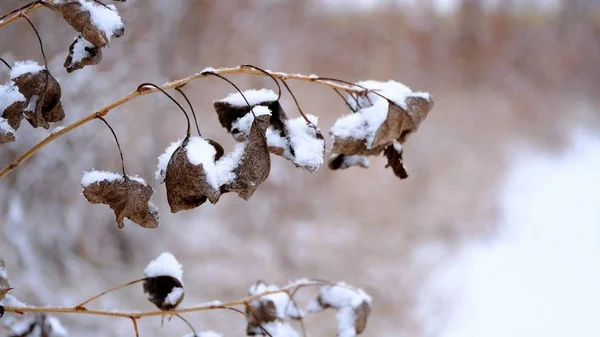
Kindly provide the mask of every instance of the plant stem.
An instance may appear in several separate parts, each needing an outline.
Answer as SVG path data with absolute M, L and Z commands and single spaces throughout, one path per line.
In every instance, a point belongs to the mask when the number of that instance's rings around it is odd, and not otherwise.
M 15 307 L 5 306 L 5 312 L 23 313 L 47 313 L 70 314 L 80 314 L 102 316 L 119 317 L 131 319 L 140 319 L 146 317 L 150 317 L 176 315 L 186 313 L 202 311 L 218 309 L 228 309 L 232 307 L 244 305 L 252 301 L 261 297 L 273 294 L 287 292 L 294 289 L 311 286 L 319 286 L 330 285 L 333 283 L 315 280 L 298 284 L 292 284 L 273 291 L 269 291 L 237 300 L 224 303 L 214 304 L 209 303 L 186 308 L 163 311 L 133 312 L 129 312 L 110 310 L 90 310 L 79 306 L 75 307 L 35 307 L 31 306 L 19 307 Z
M 42 7 L 42 5 L 41 1 L 35 1 L 24 6 L 4 16 L 0 20 L 0 28 L 14 21 L 20 17 L 21 15 L 25 15 L 41 7 Z
M 84 117 L 76 121 L 57 132 L 50 135 L 35 145 L 0 172 L 0 180 L 47 145 L 56 139 L 77 128 L 93 120 L 98 116 L 103 117 L 112 110 L 138 97 L 158 92 L 158 89 L 150 88 L 145 88 L 142 90 L 136 90 L 123 97 Z M 166 83 L 160 87 L 162 90 L 171 89 L 182 86 L 192 81 L 211 75 L 210 72 L 222 75 L 240 74 L 257 75 L 265 76 L 265 73 L 252 68 L 234 67 L 230 68 L 213 69 L 202 72 L 171 82 Z M 358 89 L 345 84 L 341 84 L 326 80 L 320 80 L 315 76 L 309 76 L 297 74 L 289 74 L 281 72 L 267 72 L 272 76 L 279 79 L 283 79 L 296 80 L 315 83 L 350 93 L 364 93 L 365 89 Z
M 141 278 L 143 279 L 138 279 L 116 287 L 112 288 L 92 297 L 85 301 L 75 306 L 75 308 L 85 310 L 84 307 L 87 304 L 109 293 L 129 286 L 146 280 L 146 278 Z

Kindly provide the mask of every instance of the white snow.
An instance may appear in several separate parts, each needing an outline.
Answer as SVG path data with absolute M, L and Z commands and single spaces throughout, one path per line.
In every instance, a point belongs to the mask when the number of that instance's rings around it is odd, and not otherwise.
M 6 119 L 2 117 L 0 117 L 0 132 L 3 133 L 9 134 L 13 134 L 17 131 L 11 127 Z
M 44 67 L 40 65 L 36 62 L 31 60 L 25 61 L 18 61 L 14 64 L 10 73 L 10 79 L 14 79 L 24 74 L 28 73 L 35 74 L 45 69 Z
M 81 184 L 84 188 L 92 184 L 101 182 L 102 181 L 112 182 L 117 181 L 121 182 L 125 180 L 122 174 L 112 172 L 104 171 L 92 170 L 94 171 L 88 171 L 84 173 L 81 180 Z M 148 185 L 141 177 L 135 176 L 127 176 L 128 178 L 137 182 L 143 185 Z
M 247 142 L 242 143 L 237 143 L 233 151 L 228 153 L 219 159 L 216 163 L 216 168 L 217 184 L 220 188 L 220 186 L 232 182 L 236 177 L 234 171 L 240 164 L 244 156 Z
M 235 120 L 232 124 L 232 130 L 234 129 L 238 130 L 236 134 L 233 134 L 234 138 L 238 139 L 239 138 L 244 139 L 249 137 L 251 126 L 254 120 L 254 116 L 266 115 L 271 115 L 271 112 L 269 108 L 265 106 L 260 105 L 252 107 L 252 112 L 254 112 L 254 115 L 252 113 L 248 113 L 242 117 Z M 243 137 L 238 137 L 241 135 Z
M 597 134 L 576 132 L 570 149 L 564 154 L 547 154 L 534 151 L 511 151 L 511 161 L 500 199 L 503 230 L 496 239 L 467 246 L 449 271 L 463 287 L 449 290 L 458 297 L 449 323 L 443 323 L 446 328 L 439 336 L 448 337 L 527 337 L 600 336 L 600 324 L 598 306 L 600 301 L 600 210 L 598 206 L 600 186 L 600 138 Z
M 94 48 L 94 45 L 81 36 L 80 36 L 76 38 L 76 41 L 73 47 L 72 59 L 71 64 L 73 65 L 77 63 L 81 63 L 81 61 L 85 58 L 91 57 L 92 55 L 84 48 Z
M 108 8 L 92 1 L 83 0 L 79 0 L 82 6 L 83 10 L 89 11 L 90 15 L 90 19 L 92 24 L 105 33 L 108 40 L 112 37 L 114 31 L 120 29 L 124 26 L 120 16 L 114 6 L 109 6 L 112 8 Z
M 269 332 L 272 337 L 299 337 L 298 331 L 297 333 L 290 324 L 276 321 L 272 322 L 269 322 L 262 325 L 265 330 Z
M 215 161 L 216 149 L 206 139 L 199 137 L 191 137 L 188 142 L 185 148 L 188 160 L 194 165 L 202 165 L 205 173 L 205 179 L 215 190 L 219 189 L 217 172 L 216 170 Z
M 163 183 L 165 178 L 166 169 L 171 158 L 173 154 L 176 150 L 182 143 L 183 139 L 179 140 L 171 143 L 166 149 L 163 154 L 158 157 L 158 161 L 157 170 L 155 173 L 155 179 L 161 183 Z
M 336 314 L 337 324 L 338 322 L 338 328 L 337 337 L 352 337 L 356 336 L 356 326 L 355 328 L 356 316 L 353 307 L 349 306 L 344 306 L 339 308 Z
M 0 111 L 4 112 L 6 109 L 16 102 L 25 102 L 26 100 L 24 96 L 20 92 L 13 81 L 9 81 L 6 85 L 0 85 Z
M 363 302 L 372 303 L 372 298 L 361 289 L 352 287 L 343 282 L 339 282 L 332 286 L 326 286 L 321 289 L 319 297 L 324 305 L 328 305 L 337 309 L 347 306 L 354 308 L 360 306 Z M 309 305 L 307 311 L 312 312 L 318 312 L 324 309 L 318 302 L 317 300 L 313 300 Z
M 247 99 L 250 106 L 252 106 L 268 101 L 275 101 L 278 97 L 276 93 L 269 89 L 251 89 L 243 92 L 243 94 Z M 237 107 L 244 107 L 248 105 L 241 94 L 238 92 L 230 94 L 226 97 L 217 102 L 224 102 Z
M 205 332 L 200 332 L 196 335 L 193 334 L 195 333 L 190 333 L 186 335 L 183 336 L 186 337 L 223 337 L 223 335 L 219 333 L 212 331 L 203 331 Z
M 47 333 L 47 337 L 64 337 L 68 336 L 68 332 L 67 330 L 57 318 L 53 316 L 46 316 L 46 320 L 45 318 L 44 323 L 45 328 L 44 329 Z
M 56 127 L 52 130 L 50 134 L 54 134 L 64 129 L 64 126 L 58 126 Z
M 180 300 L 184 293 L 183 288 L 179 287 L 174 287 L 171 291 L 166 297 L 164 301 L 167 304 L 175 305 Z
M 7 307 L 23 308 L 28 307 L 28 305 L 22 302 L 12 295 L 10 294 L 6 294 L 2 300 L 0 300 L 0 305 Z
M 170 276 L 176 279 L 183 285 L 182 275 L 183 273 L 182 266 L 170 252 L 163 252 L 159 257 L 149 263 L 143 272 L 144 276 L 148 278 L 151 277 Z
M 287 320 L 291 318 L 297 318 L 305 316 L 302 310 L 294 305 L 289 296 L 286 292 L 280 292 L 274 294 L 266 295 L 252 301 L 251 303 L 254 307 L 258 307 L 260 302 L 272 301 L 275 305 L 277 312 L 277 316 L 282 319 Z M 249 296 L 261 295 L 262 293 L 280 290 L 279 286 L 267 284 L 263 282 L 258 282 L 248 289 Z
M 309 125 L 301 116 L 287 121 L 288 134 L 291 148 L 294 150 L 294 155 L 292 159 L 291 153 L 287 152 L 289 159 L 299 166 L 305 167 L 313 171 L 319 168 L 323 163 L 325 143 L 323 139 L 318 139 L 316 135 L 316 130 Z M 307 117 L 315 127 L 318 122 L 318 117 L 309 114 Z M 286 157 L 286 153 L 284 151 L 284 157 Z
M 368 157 L 360 155 L 354 155 L 352 156 L 344 156 L 340 169 L 345 169 L 354 166 L 358 166 L 364 168 L 369 168 L 370 164 Z M 333 160 L 340 155 L 332 153 L 331 156 L 331 160 Z
M 369 150 L 373 143 L 376 132 L 387 117 L 388 113 L 388 101 L 381 99 L 379 99 L 371 106 L 362 109 L 354 113 L 338 118 L 330 130 L 331 135 L 341 138 L 347 138 L 362 139 L 366 140 L 366 145 Z
M 393 80 L 389 80 L 386 82 L 372 80 L 358 81 L 357 84 L 368 89 L 375 91 L 389 99 L 406 110 L 406 97 L 413 94 L 413 91 L 407 86 L 399 82 Z M 385 101 L 385 99 L 378 95 L 370 91 L 367 96 L 368 97 L 359 96 L 358 101 L 362 109 L 375 104 L 380 101 Z M 356 101 L 353 97 L 348 97 L 347 100 L 350 105 L 357 110 Z

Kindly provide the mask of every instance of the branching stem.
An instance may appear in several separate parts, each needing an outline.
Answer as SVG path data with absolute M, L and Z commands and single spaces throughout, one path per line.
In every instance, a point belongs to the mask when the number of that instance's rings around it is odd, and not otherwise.
M 95 117 L 99 119 L 110 129 L 110 130 L 115 140 L 120 155 L 122 170 L 123 177 L 125 178 L 127 177 L 126 175 L 124 161 L 123 153 L 117 136 L 114 130 L 110 125 L 103 117 L 99 116 Z
M 160 89 L 152 88 L 148 88 L 144 90 L 136 90 L 72 123 L 59 131 L 52 134 L 39 142 L 9 165 L 0 172 L 0 180 L 51 142 L 78 128 L 88 123 L 98 116 L 104 117 L 112 110 L 138 97 L 158 92 Z M 272 76 L 279 79 L 292 80 L 296 80 L 315 83 L 346 92 L 360 94 L 366 91 L 359 88 L 332 82 L 333 81 L 320 80 L 315 76 L 310 76 L 295 74 L 289 74 L 281 72 L 267 72 Z M 251 68 L 233 67 L 231 68 L 212 69 L 210 72 L 222 75 L 235 74 L 260 75 L 266 75 L 262 72 Z M 205 71 L 171 82 L 167 83 L 160 87 L 161 90 L 171 89 L 182 86 L 194 80 L 209 76 L 209 72 Z M 4 21 L 0 21 L 0 28 L 7 19 Z

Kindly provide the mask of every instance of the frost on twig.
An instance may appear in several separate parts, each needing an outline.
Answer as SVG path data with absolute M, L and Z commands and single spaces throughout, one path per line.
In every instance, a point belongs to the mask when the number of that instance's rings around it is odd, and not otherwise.
M 145 278 L 143 286 L 144 292 L 148 294 L 148 300 L 153 303 L 161 310 L 170 310 L 175 308 L 180 304 L 184 297 L 184 293 L 182 277 L 183 271 L 182 266 L 170 252 L 164 252 L 159 257 L 148 264 L 143 273 Z
M 100 203 L 109 205 L 115 213 L 118 227 L 122 229 L 124 225 L 123 220 L 127 218 L 145 228 L 155 228 L 159 225 L 160 221 L 157 208 L 149 201 L 154 190 L 142 178 L 135 176 L 125 176 L 121 174 L 103 171 L 90 171 L 83 174 L 81 184 L 83 188 L 83 194 L 88 201 L 92 203 Z

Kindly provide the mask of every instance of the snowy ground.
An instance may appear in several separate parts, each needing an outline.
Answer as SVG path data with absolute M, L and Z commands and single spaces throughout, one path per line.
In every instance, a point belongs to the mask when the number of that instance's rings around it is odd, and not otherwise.
M 517 155 L 507 176 L 502 198 L 503 218 L 502 231 L 497 239 L 468 247 L 452 267 L 445 271 L 451 284 L 461 284 L 460 291 L 455 297 L 454 314 L 441 335 L 445 337 L 506 337 L 600 336 L 600 324 L 598 306 L 600 302 L 600 137 L 578 132 L 574 137 L 571 150 L 558 156 L 530 152 Z

